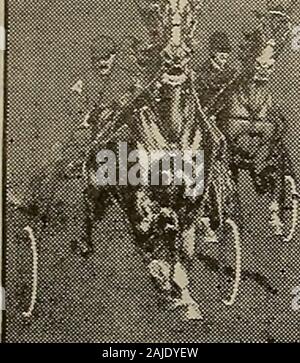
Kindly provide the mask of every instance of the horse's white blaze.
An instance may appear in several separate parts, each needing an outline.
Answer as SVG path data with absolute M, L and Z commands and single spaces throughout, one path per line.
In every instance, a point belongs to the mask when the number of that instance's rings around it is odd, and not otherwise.
M 195 247 L 196 229 L 194 224 L 189 228 L 184 230 L 183 233 L 183 248 L 188 257 L 191 259 L 195 252 Z
M 235 279 L 233 290 L 229 300 L 223 300 L 224 304 L 228 306 L 232 306 L 235 302 L 237 297 L 240 283 L 241 279 L 242 257 L 242 256 L 239 231 L 238 232 L 238 227 L 234 221 L 228 218 L 225 222 L 231 226 L 233 232 L 235 245 L 236 254 Z
M 181 87 L 179 86 L 180 87 L 176 87 L 173 92 L 172 102 L 171 115 L 172 122 L 172 126 L 174 129 L 178 129 L 179 134 L 180 133 L 182 128 L 182 116 L 180 104 L 181 102 Z
M 23 316 L 27 318 L 31 317 L 36 303 L 37 298 L 38 278 L 38 259 L 37 246 L 33 231 L 31 227 L 27 226 L 27 227 L 23 229 L 27 232 L 28 232 L 31 244 L 31 247 L 33 256 L 33 260 L 32 279 L 33 277 L 32 284 L 32 291 L 31 302 L 28 311 L 23 313 Z

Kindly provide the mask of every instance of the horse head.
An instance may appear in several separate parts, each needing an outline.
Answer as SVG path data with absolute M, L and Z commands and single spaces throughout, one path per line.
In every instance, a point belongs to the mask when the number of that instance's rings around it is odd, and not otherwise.
M 270 7 L 265 13 L 256 13 L 256 15 L 259 20 L 259 26 L 252 32 L 245 35 L 244 43 L 241 47 L 242 53 L 241 60 L 244 73 L 251 79 L 258 82 L 267 82 L 273 72 L 276 61 L 288 40 L 291 32 L 291 21 L 287 11 L 286 12 L 282 6 Z
M 183 84 L 187 79 L 191 69 L 191 62 L 193 51 L 193 43 L 194 33 L 197 22 L 197 15 L 199 14 L 203 1 L 196 0 L 170 0 L 168 1 L 164 1 L 164 13 L 165 32 L 169 35 L 167 43 L 161 54 L 162 56 L 162 83 L 172 86 L 177 86 Z
M 191 61 L 193 50 L 193 42 L 194 34 L 197 24 L 197 18 L 201 10 L 203 4 L 203 0 L 143 0 L 138 2 L 138 6 L 145 18 L 152 20 L 150 26 L 151 35 L 155 34 L 160 43 L 161 71 L 161 80 L 163 84 L 174 86 L 182 85 L 187 79 L 191 68 Z

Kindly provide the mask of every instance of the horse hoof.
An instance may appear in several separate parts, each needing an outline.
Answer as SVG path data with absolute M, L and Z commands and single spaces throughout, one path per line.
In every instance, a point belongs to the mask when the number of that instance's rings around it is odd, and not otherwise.
M 78 241 L 72 241 L 71 245 L 71 249 L 73 253 L 77 254 L 86 259 L 90 257 L 94 252 L 93 248 L 83 243 L 79 243 Z
M 170 311 L 174 311 L 178 309 L 180 310 L 183 315 L 180 319 L 184 321 L 197 320 L 203 320 L 203 317 L 200 311 L 198 304 L 194 302 L 192 303 L 187 303 L 185 300 L 181 299 L 172 299 L 172 301 L 169 301 L 168 308 Z
M 184 319 L 182 319 L 186 321 L 195 320 L 203 320 L 203 317 L 200 311 L 198 304 L 197 304 L 193 303 L 195 304 L 188 304 L 186 309 Z
M 180 318 L 178 318 L 182 321 L 190 321 L 203 320 L 203 317 L 197 304 L 187 304 L 182 301 L 178 301 L 180 302 L 174 302 L 174 303 L 170 309 L 174 311 L 178 311 L 180 314 Z

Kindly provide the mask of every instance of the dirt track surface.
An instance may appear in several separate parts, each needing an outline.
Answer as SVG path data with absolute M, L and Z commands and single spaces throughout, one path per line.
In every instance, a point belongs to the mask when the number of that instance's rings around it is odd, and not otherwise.
M 299 237 L 289 244 L 284 244 L 273 236 L 267 224 L 266 213 L 267 204 L 262 200 L 255 206 L 251 201 L 251 209 L 244 204 L 244 216 L 248 221 L 249 228 L 243 232 L 242 243 L 244 276 L 236 305 L 227 308 L 221 301 L 224 297 L 220 291 L 220 284 L 230 293 L 233 284 L 232 279 L 216 271 L 212 261 L 218 261 L 221 246 L 204 243 L 200 235 L 197 241 L 197 251 L 191 263 L 190 274 L 192 296 L 199 302 L 205 321 L 182 322 L 180 311 L 173 312 L 165 310 L 139 253 L 134 245 L 130 227 L 125 214 L 113 204 L 103 221 L 97 224 L 93 238 L 96 249 L 94 255 L 86 260 L 72 252 L 69 228 L 75 227 L 67 221 L 57 222 L 40 233 L 38 238 L 39 268 L 38 300 L 32 319 L 24 320 L 21 313 L 28 308 L 30 300 L 32 267 L 30 243 L 21 233 L 27 222 L 15 211 L 9 210 L 9 221 L 7 259 L 7 322 L 6 340 L 24 342 L 42 341 L 47 342 L 105 342 L 109 341 L 160 342 L 243 341 L 299 341 L 299 313 L 292 310 L 292 289 L 299 284 L 300 261 L 295 256 L 299 255 Z M 228 259 L 233 268 L 233 241 L 228 241 Z M 244 194 L 245 204 L 251 196 Z M 64 194 L 71 186 L 64 185 Z M 75 190 L 73 184 L 70 193 Z

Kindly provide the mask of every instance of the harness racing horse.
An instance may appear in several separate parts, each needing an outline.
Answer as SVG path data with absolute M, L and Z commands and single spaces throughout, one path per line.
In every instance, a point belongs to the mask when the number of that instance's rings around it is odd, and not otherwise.
M 112 201 L 117 200 L 122 209 L 128 216 L 137 246 L 140 250 L 150 274 L 169 307 L 174 308 L 181 307 L 186 319 L 202 319 L 198 304 L 192 297 L 189 284 L 188 268 L 195 251 L 196 234 L 199 230 L 203 238 L 210 242 L 217 241 L 217 232 L 221 230 L 223 238 L 230 230 L 230 236 L 234 238 L 236 254 L 235 279 L 233 290 L 228 299 L 224 300 L 225 305 L 233 305 L 237 296 L 241 271 L 241 255 L 237 222 L 238 216 L 237 194 L 226 155 L 227 141 L 216 125 L 215 118 L 208 118 L 202 108 L 194 84 L 194 73 L 191 66 L 193 50 L 193 36 L 197 22 L 197 16 L 201 9 L 202 0 L 156 0 L 151 8 L 152 13 L 156 14 L 161 49 L 153 54 L 158 54 L 160 67 L 155 79 L 121 108 L 107 110 L 97 106 L 90 114 L 86 123 L 92 124 L 94 137 L 87 151 L 83 169 L 85 188 L 83 195 L 84 201 L 74 213 L 77 222 L 76 231 L 81 230 L 81 236 L 74 232 L 77 244 L 82 255 L 88 257 L 93 250 L 92 235 L 96 220 L 101 220 Z M 132 162 L 138 162 L 134 177 L 135 183 L 128 183 L 128 179 L 121 185 L 109 183 L 103 172 L 99 177 L 105 158 L 113 160 L 117 175 L 121 173 L 124 167 L 116 164 L 113 155 L 117 155 L 120 142 L 126 142 L 129 154 L 135 153 Z M 172 167 L 159 169 L 155 176 L 166 182 L 153 185 L 141 183 L 141 174 L 148 176 L 149 170 L 153 170 L 153 166 L 163 164 L 165 155 L 170 155 L 179 151 L 184 160 L 185 150 L 191 155 L 186 164 L 188 169 L 174 168 L 175 161 L 171 160 Z M 30 310 L 26 316 L 31 315 L 37 295 L 37 259 L 36 242 L 31 229 L 27 229 L 32 242 L 34 259 L 33 270 L 34 278 L 33 295 Z M 197 163 L 197 157 L 204 150 L 206 163 Z M 174 183 L 174 179 L 180 179 L 182 183 Z M 150 161 L 147 165 L 149 155 L 151 155 Z
M 207 118 L 202 109 L 194 85 L 194 76 L 191 64 L 193 42 L 194 20 L 202 1 L 171 1 L 158 3 L 158 9 L 167 39 L 161 52 L 161 67 L 158 77 L 128 105 L 120 112 L 113 112 L 107 119 L 106 131 L 101 130 L 89 151 L 85 165 L 85 172 L 87 187 L 85 194 L 84 231 L 81 240 L 82 251 L 87 255 L 92 249 L 92 227 L 96 219 L 103 216 L 112 198 L 116 199 L 129 218 L 137 245 L 141 250 L 151 276 L 168 303 L 172 308 L 183 307 L 186 319 L 202 319 L 197 302 L 192 298 L 189 286 L 188 271 L 189 260 L 194 256 L 196 233 L 200 229 L 208 239 L 214 239 L 215 234 L 211 227 L 210 220 L 213 216 L 219 220 L 218 227 L 228 226 L 232 231 L 235 241 L 235 246 L 239 255 L 239 243 L 238 228 L 233 219 L 232 209 L 235 203 L 234 192 L 229 167 L 222 157 L 225 139 L 211 120 Z M 126 142 L 130 151 L 137 151 L 135 158 L 139 163 L 137 181 L 135 185 L 112 186 L 108 187 L 99 184 L 99 159 L 99 152 L 104 149 L 116 150 L 115 141 Z M 151 155 L 150 166 L 163 164 L 166 153 L 171 156 L 174 151 L 189 151 L 192 156 L 190 160 L 190 169 L 198 178 L 194 179 L 184 171 L 181 174 L 182 184 L 176 185 L 173 180 L 179 176 L 171 173 L 169 168 L 158 172 L 158 178 L 170 181 L 162 185 L 140 185 L 140 174 L 148 175 L 149 167 L 147 155 Z M 205 166 L 193 162 L 201 150 L 205 150 Z M 233 292 L 225 303 L 232 306 L 236 298 L 238 286 L 235 282 Z M 98 110 L 91 116 L 95 125 L 100 119 L 103 112 Z M 236 282 L 240 273 L 239 259 L 237 259 Z M 204 192 L 201 182 L 201 175 L 204 175 Z M 214 206 L 218 204 L 217 213 Z
M 260 27 L 253 32 L 245 35 L 245 41 L 242 47 L 242 76 L 231 88 L 226 105 L 218 116 L 218 127 L 227 138 L 231 173 L 236 183 L 238 179 L 239 171 L 243 169 L 248 170 L 257 193 L 261 195 L 266 194 L 271 196 L 272 202 L 270 207 L 271 217 L 270 222 L 277 236 L 283 236 L 284 232 L 283 223 L 284 213 L 287 208 L 287 196 L 291 194 L 292 204 L 292 221 L 290 230 L 284 238 L 285 243 L 291 241 L 295 233 L 297 221 L 298 197 L 292 164 L 284 142 L 284 137 L 286 129 L 286 121 L 280 109 L 274 104 L 269 87 L 269 78 L 273 71 L 277 57 L 284 44 L 288 39 L 291 26 L 289 17 L 281 7 L 271 9 L 260 17 Z M 289 185 L 291 190 L 287 191 Z

